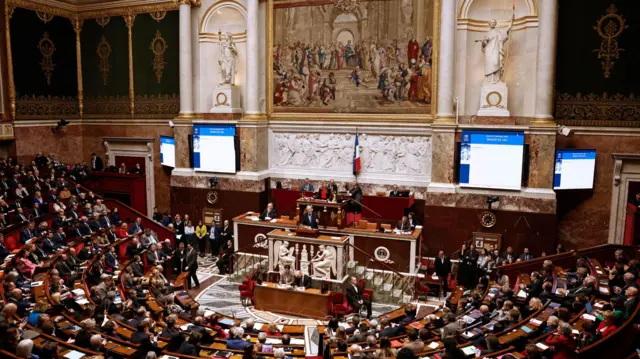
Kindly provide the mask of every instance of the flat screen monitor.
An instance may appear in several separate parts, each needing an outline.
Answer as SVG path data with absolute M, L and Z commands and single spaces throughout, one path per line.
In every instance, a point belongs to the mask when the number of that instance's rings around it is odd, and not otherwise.
M 173 137 L 165 136 L 160 136 L 160 159 L 161 165 L 171 167 L 175 167 L 175 140 Z
M 594 149 L 560 149 L 556 151 L 554 169 L 553 188 L 557 190 L 580 189 L 592 189 L 593 187 L 595 170 L 596 152 Z
M 236 130 L 235 125 L 194 124 L 193 129 L 193 166 L 196 171 L 200 171 L 226 173 L 236 173 L 236 143 L 235 138 Z
M 523 158 L 524 148 L 524 132 L 508 131 L 475 131 L 463 130 L 460 151 L 460 173 L 459 178 L 461 187 L 470 187 L 496 189 L 519 190 L 522 185 Z

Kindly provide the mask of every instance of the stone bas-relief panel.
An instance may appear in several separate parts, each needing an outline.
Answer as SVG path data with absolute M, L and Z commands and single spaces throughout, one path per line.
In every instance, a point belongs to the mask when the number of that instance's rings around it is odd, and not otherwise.
M 355 135 L 347 134 L 339 134 L 273 133 L 270 160 L 272 169 L 306 169 L 348 173 L 352 171 L 355 140 Z M 430 178 L 431 172 L 431 138 L 426 136 L 392 136 L 359 134 L 359 140 L 361 163 L 360 175 L 373 174 L 402 174 L 419 176 L 423 178 Z
M 345 1 L 337 6 L 330 4 L 307 6 L 296 6 L 285 0 L 275 0 L 274 4 L 273 91 L 274 112 L 361 113 L 399 113 L 430 114 L 433 83 L 432 69 L 434 48 L 433 29 L 434 0 L 369 0 Z

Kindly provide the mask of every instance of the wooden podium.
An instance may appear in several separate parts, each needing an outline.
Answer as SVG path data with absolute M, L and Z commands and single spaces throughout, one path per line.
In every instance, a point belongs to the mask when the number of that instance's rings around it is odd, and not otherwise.
M 312 206 L 314 211 L 320 221 L 319 225 L 325 228 L 330 227 L 334 227 L 341 229 L 344 227 L 346 214 L 346 207 L 348 206 L 348 202 L 344 201 L 339 203 L 305 197 L 302 197 L 296 201 L 299 211 L 299 217 L 301 219 L 307 206 Z

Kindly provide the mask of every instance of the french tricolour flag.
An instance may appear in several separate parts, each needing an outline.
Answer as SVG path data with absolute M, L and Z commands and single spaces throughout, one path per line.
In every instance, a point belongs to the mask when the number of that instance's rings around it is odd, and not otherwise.
M 353 161 L 353 174 L 356 176 L 361 167 L 360 153 L 359 144 L 359 140 L 357 132 L 355 138 L 355 143 Z

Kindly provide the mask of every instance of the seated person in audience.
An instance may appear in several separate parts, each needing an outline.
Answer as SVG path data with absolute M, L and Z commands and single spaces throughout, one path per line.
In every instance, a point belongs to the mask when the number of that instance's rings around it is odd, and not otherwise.
M 583 348 L 592 344 L 599 339 L 596 330 L 596 324 L 592 321 L 586 320 L 582 322 L 582 329 L 577 339 L 577 345 L 579 348 Z
M 624 293 L 625 296 L 624 301 L 625 318 L 628 318 L 635 310 L 638 304 L 638 288 L 631 286 L 629 286 Z
M 198 356 L 198 351 L 197 347 L 200 340 L 202 336 L 199 332 L 192 332 L 187 340 L 182 343 L 179 348 L 178 353 L 181 354 L 193 356 Z
M 387 337 L 380 337 L 379 344 L 379 349 L 374 352 L 374 358 L 379 359 L 388 358 L 392 358 L 396 357 L 397 353 L 396 349 L 392 347 L 391 340 Z
M 531 254 L 529 248 L 526 248 L 525 246 L 523 253 L 521 254 L 520 255 L 517 261 L 523 261 L 530 260 L 534 258 L 533 254 Z
M 123 239 L 129 237 L 128 228 L 128 226 L 126 222 L 122 222 L 116 232 L 118 238 Z
M 243 340 L 244 332 L 242 328 L 234 326 L 229 331 L 230 338 L 227 340 L 226 345 L 227 349 L 231 349 L 242 350 L 246 345 L 250 345 L 251 343 L 249 339 L 245 341 Z
M 108 320 L 102 325 L 101 329 L 101 333 L 102 331 L 105 335 L 118 339 L 123 340 L 121 336 L 117 333 L 118 326 L 116 322 L 112 320 Z
M 542 279 L 537 271 L 535 271 L 530 274 L 529 279 L 530 277 L 530 283 L 527 285 L 520 283 L 520 289 L 527 293 L 527 297 L 530 298 L 537 297 L 541 294 L 543 282 Z
M 7 227 L 9 225 L 6 219 L 5 214 L 6 213 L 0 212 L 0 229 Z
M 403 216 L 401 220 L 401 221 L 398 222 L 396 226 L 396 229 L 400 231 L 411 231 L 412 229 L 411 225 L 408 220 L 408 218 L 407 216 Z
M 277 217 L 277 213 L 272 202 L 268 202 L 266 209 L 261 213 L 260 218 L 260 219 L 265 220 L 269 220 L 278 218 Z
M 602 321 L 597 328 L 597 332 L 599 336 L 605 337 L 609 335 L 617 329 L 615 322 L 615 314 L 611 311 L 607 310 L 602 313 L 603 320 Z
M 92 232 L 92 233 L 100 231 L 101 227 L 99 219 L 100 219 L 100 215 L 98 212 L 94 212 L 91 216 L 91 217 L 87 222 Z
M 544 306 L 542 302 L 539 298 L 533 297 L 529 300 L 529 301 L 528 305 L 521 307 L 521 313 L 523 317 L 528 317 L 535 312 L 543 308 Z
M 80 220 L 79 227 L 82 236 L 87 236 L 91 235 L 94 231 L 89 223 L 89 220 L 87 216 L 82 216 Z
M 348 343 L 362 342 L 366 341 L 369 335 L 375 334 L 375 332 L 370 330 L 367 324 L 361 321 L 358 326 L 358 330 L 349 338 L 347 340 Z M 346 332 L 343 327 L 339 327 L 336 336 L 337 339 L 346 339 Z
M 552 332 L 556 330 L 558 326 L 560 321 L 558 317 L 553 315 L 548 318 L 547 317 L 546 325 L 543 331 L 544 334 Z
M 107 340 L 103 338 L 100 334 L 93 334 L 90 339 L 90 345 L 91 345 L 89 349 L 93 350 L 93 351 L 101 353 L 105 353 L 106 351 L 104 347 L 104 346 L 107 342 Z
M 52 223 L 52 229 L 55 231 L 65 226 L 67 222 L 67 220 L 64 214 L 64 211 L 57 211 L 57 215 L 54 219 Z
M 213 338 L 210 333 L 208 328 L 205 325 L 204 318 L 201 316 L 196 316 L 193 321 L 193 325 L 188 325 L 188 329 L 191 333 L 196 332 L 200 333 L 201 337 L 199 343 L 202 345 L 207 345 L 213 343 Z
M 16 305 L 17 309 L 17 315 L 20 317 L 24 317 L 29 309 L 36 304 L 30 302 L 31 295 L 23 295 L 23 291 L 19 288 L 15 288 L 8 294 L 6 299 L 7 303 L 11 303 Z
M 204 321 L 208 321 L 208 326 L 217 333 L 217 337 L 220 339 L 224 339 L 226 340 L 229 336 L 229 335 L 222 327 L 219 322 L 219 315 L 215 314 L 214 314 L 209 317 L 209 318 Z
M 405 318 L 402 321 L 402 323 L 408 323 L 412 322 L 416 319 L 417 311 L 417 307 L 412 304 L 408 304 L 404 309 Z
M 34 203 L 33 207 L 30 212 L 31 219 L 32 218 L 36 218 L 41 216 L 45 214 L 38 203 Z
M 79 222 L 77 221 L 73 221 L 69 230 L 69 238 L 75 239 L 76 238 L 81 238 L 84 236 L 83 235 L 79 227 Z
M 508 314 L 508 318 L 505 324 L 505 325 L 507 329 L 508 330 L 517 326 L 522 319 L 521 315 L 519 310 L 514 308 L 510 310 Z
M 566 323 L 561 323 L 558 327 L 558 332 L 551 335 L 545 340 L 545 344 L 550 347 L 552 347 L 553 357 L 555 359 L 573 358 L 575 355 L 576 344 L 575 340 L 572 335 L 572 326 Z
M 518 257 L 511 246 L 508 246 L 506 251 L 503 253 L 501 257 L 506 260 L 508 264 L 514 263 L 516 262 Z
M 180 328 L 177 315 L 173 314 L 167 315 L 166 322 L 167 326 L 163 330 L 159 336 L 166 339 L 170 342 L 167 345 L 167 349 L 172 350 L 179 348 L 181 342 L 184 341 L 184 336 L 181 331 Z
M 337 331 L 340 326 L 339 327 L 339 322 L 337 318 L 331 318 L 328 322 L 326 326 L 325 325 L 324 334 L 325 336 L 330 339 L 335 338 Z
M 627 272 L 623 274 L 623 279 L 624 285 L 621 287 L 617 286 L 613 287 L 613 291 L 616 295 L 623 296 L 626 290 L 631 287 L 638 289 L 637 279 L 636 278 L 632 273 Z
M 399 335 L 402 329 L 400 326 L 396 326 L 392 325 L 390 321 L 386 319 L 383 319 L 380 324 L 380 329 L 381 327 L 379 334 L 380 337 L 386 336 L 387 337 L 395 337 Z
M 32 278 L 34 272 L 36 268 L 40 266 L 35 264 L 31 261 L 30 261 L 28 257 L 31 252 L 25 250 L 21 250 L 15 258 L 16 267 L 20 273 L 29 279 Z
M 96 323 L 94 319 L 88 318 L 81 321 L 80 324 L 81 329 L 77 332 L 74 344 L 82 348 L 87 349 L 91 349 L 91 344 L 90 340 L 92 331 L 96 328 Z
M 357 278 L 352 276 L 350 280 L 351 284 L 347 285 L 346 291 L 347 301 L 349 305 L 353 308 L 356 313 L 359 313 L 362 306 L 366 308 L 368 318 L 371 318 L 371 314 L 372 310 L 370 301 L 363 298 L 362 293 L 362 288 L 359 288 Z
M 145 228 L 140 241 L 143 247 L 144 248 L 148 248 L 152 245 L 155 244 L 159 245 L 157 234 L 149 228 Z
M 282 334 L 278 328 L 276 324 L 272 323 L 268 325 L 266 333 L 269 336 L 281 336 Z
M 573 300 L 577 296 L 582 296 L 589 297 L 593 294 L 596 281 L 596 278 L 592 276 L 587 276 L 583 281 L 581 285 L 573 289 L 568 290 L 564 289 L 558 289 L 558 293 L 564 296 Z M 570 306 L 570 302 L 568 306 Z
M 137 326 L 137 331 L 131 334 L 131 343 L 140 345 L 140 351 L 144 353 L 151 351 L 155 351 L 157 347 L 157 337 L 153 333 L 153 324 L 150 318 L 144 318 Z
M 143 251 L 143 249 L 137 237 L 134 237 L 131 242 L 127 247 L 126 252 L 126 256 L 129 258 L 133 258 L 138 255 Z
M 255 321 L 253 318 L 247 318 L 244 323 L 244 325 L 242 328 L 246 334 L 257 334 L 261 331 L 254 329 Z
M 327 183 L 323 182 L 319 187 L 317 192 L 315 192 L 314 197 L 317 199 L 330 201 L 331 200 L 333 195 L 331 189 L 327 187 Z
M 568 276 L 569 280 L 567 284 L 567 289 L 572 289 L 577 287 L 581 285 L 586 277 L 588 276 L 589 272 L 588 268 L 582 267 L 578 267 L 575 273 Z
M 144 229 L 142 225 L 142 221 L 140 217 L 136 218 L 135 222 L 133 222 L 129 228 L 128 234 L 133 235 L 133 234 L 140 235 L 143 233 Z
M 147 256 L 147 263 L 154 266 L 162 265 L 165 261 L 165 257 L 163 253 L 162 252 L 158 250 L 158 246 L 156 244 L 152 244 L 146 254 Z
M 319 221 L 316 214 L 314 210 L 313 212 L 313 207 L 309 205 L 309 206 L 306 207 L 301 219 L 301 223 L 303 226 L 310 227 L 317 230 Z
M 403 346 L 403 348 L 407 348 L 412 350 L 415 354 L 417 354 L 424 351 L 424 347 L 425 345 L 423 341 L 419 338 L 418 331 L 416 330 L 409 330 L 407 334 L 409 341 L 408 343 Z
M 296 271 L 295 273 L 295 277 L 293 282 L 293 286 L 298 287 L 303 287 L 306 289 L 310 288 L 312 285 L 311 277 L 302 273 L 301 271 Z
M 113 246 L 108 248 L 107 252 L 105 255 L 105 262 L 107 269 L 108 270 L 112 272 L 117 271 L 120 265 L 116 251 L 116 247 L 113 247 Z
M 101 279 L 101 283 L 100 284 L 96 286 L 97 293 L 99 297 L 103 302 L 106 297 L 107 297 L 107 293 L 111 291 L 112 292 L 117 292 L 117 289 L 112 275 L 107 274 L 103 274 L 100 278 Z
M 67 253 L 61 253 L 59 258 L 56 262 L 56 266 L 55 267 L 58 271 L 60 276 L 68 278 L 66 282 L 68 286 L 73 286 L 74 282 L 82 277 L 81 275 L 70 268 L 67 263 Z
M 480 352 L 481 356 L 490 354 L 496 352 L 500 350 L 500 346 L 499 341 L 497 336 L 493 334 L 489 334 L 485 336 L 486 348 Z
M 542 287 L 542 291 L 538 297 L 543 301 L 546 301 L 550 299 L 555 297 L 556 296 L 552 293 L 553 287 L 553 283 L 551 282 L 543 282 Z
M 21 231 L 20 236 L 20 242 L 24 244 L 25 243 L 35 237 L 35 222 L 31 221 L 30 221 L 25 229 Z M 22 221 L 21 221 L 17 223 L 22 223 Z

